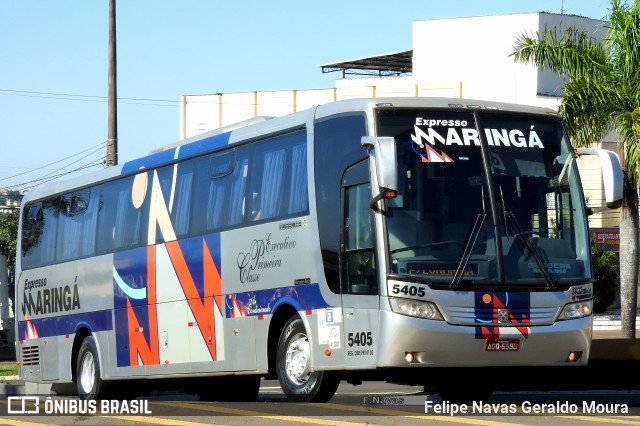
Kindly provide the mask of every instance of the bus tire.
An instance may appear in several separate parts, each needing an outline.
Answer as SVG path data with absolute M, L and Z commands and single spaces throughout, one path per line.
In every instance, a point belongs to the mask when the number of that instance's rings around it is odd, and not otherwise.
M 94 400 L 99 398 L 102 394 L 105 386 L 104 382 L 101 378 L 100 365 L 98 352 L 94 337 L 88 336 L 82 342 L 78 354 L 76 368 L 76 384 L 78 396 L 82 399 L 87 400 Z
M 293 316 L 286 324 L 280 335 L 276 355 L 276 371 L 282 389 L 289 400 L 297 402 L 327 402 L 333 397 L 340 383 L 339 377 L 335 373 L 320 371 L 312 371 L 311 362 L 311 348 L 306 330 L 302 319 L 298 316 Z

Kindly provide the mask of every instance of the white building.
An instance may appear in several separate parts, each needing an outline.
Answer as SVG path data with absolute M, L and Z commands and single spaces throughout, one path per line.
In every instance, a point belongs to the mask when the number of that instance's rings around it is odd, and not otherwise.
M 335 87 L 309 90 L 263 91 L 215 94 L 185 95 L 181 97 L 180 120 L 180 134 L 182 139 L 258 116 L 280 116 L 332 101 L 349 98 L 396 96 L 443 96 L 461 98 L 484 99 L 541 106 L 558 109 L 564 80 L 551 71 L 540 71 L 532 65 L 517 64 L 511 56 L 517 37 L 522 34 L 535 35 L 547 28 L 576 27 L 602 39 L 606 33 L 601 21 L 578 16 L 539 12 L 531 13 L 413 21 L 413 50 L 322 65 L 323 72 L 342 71 L 342 77 L 336 80 Z M 587 161 L 581 160 L 580 167 L 589 205 L 600 205 L 603 198 L 598 161 L 589 157 Z M 612 227 L 618 224 L 617 210 L 593 216 L 590 221 L 592 227 Z M 602 144 L 608 149 L 617 149 L 613 138 Z

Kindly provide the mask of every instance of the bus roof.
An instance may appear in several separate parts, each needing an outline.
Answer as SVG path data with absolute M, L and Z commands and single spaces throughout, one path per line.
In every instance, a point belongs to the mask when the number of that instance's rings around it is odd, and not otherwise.
M 316 106 L 299 112 L 279 117 L 257 117 L 207 132 L 152 151 L 149 155 L 98 171 L 65 180 L 61 179 L 40 185 L 28 191 L 23 200 L 23 205 L 31 200 L 89 185 L 96 182 L 109 180 L 123 174 L 133 173 L 141 168 L 148 168 L 171 162 L 178 158 L 186 157 L 263 135 L 274 134 L 280 131 L 307 124 L 314 119 L 348 112 L 369 111 L 376 107 L 386 106 L 393 107 L 476 109 L 487 109 L 549 115 L 558 115 L 555 110 L 548 108 L 490 101 L 458 98 L 432 97 L 381 97 L 379 98 L 361 98 L 341 100 Z

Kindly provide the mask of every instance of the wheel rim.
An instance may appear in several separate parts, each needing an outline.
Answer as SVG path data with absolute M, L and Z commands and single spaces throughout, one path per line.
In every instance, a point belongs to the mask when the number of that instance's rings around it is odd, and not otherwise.
M 286 351 L 286 374 L 291 381 L 297 385 L 305 384 L 311 375 L 310 364 L 310 345 L 306 335 L 302 334 L 296 334 L 291 340 Z
M 80 375 L 79 379 L 82 390 L 86 393 L 90 393 L 93 388 L 95 379 L 95 364 L 93 356 L 90 352 L 86 352 L 83 356 L 81 363 L 81 368 Z

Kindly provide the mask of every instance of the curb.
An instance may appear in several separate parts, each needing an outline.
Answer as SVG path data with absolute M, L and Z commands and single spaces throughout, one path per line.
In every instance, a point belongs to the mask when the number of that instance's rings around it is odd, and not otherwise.
M 12 380 L 5 382 L 4 379 L 0 382 L 0 395 L 6 396 L 23 395 L 50 395 L 52 394 L 51 390 L 52 386 L 51 384 L 44 384 L 29 382 L 25 382 L 16 376 L 17 380 Z M 15 377 L 13 376 L 4 376 L 7 377 Z

